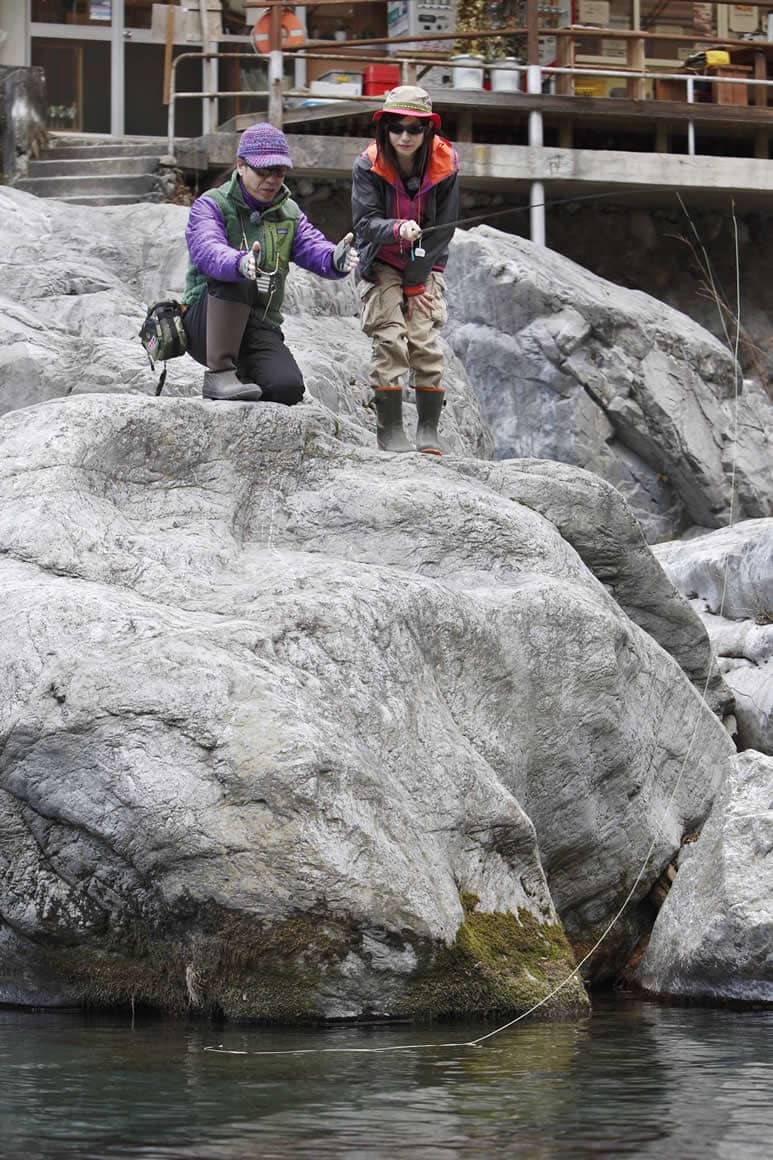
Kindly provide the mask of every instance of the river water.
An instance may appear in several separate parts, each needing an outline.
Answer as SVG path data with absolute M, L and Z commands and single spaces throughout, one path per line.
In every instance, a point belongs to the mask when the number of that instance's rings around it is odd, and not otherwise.
M 443 1046 L 485 1035 L 495 1024 L 299 1029 L 224 1028 L 200 1024 L 83 1017 L 79 1014 L 0 1011 L 0 1157 L 30 1160 L 69 1158 L 199 1158 L 332 1158 L 450 1160 L 457 1157 L 582 1158 L 590 1156 L 743 1160 L 773 1156 L 773 1012 L 675 1008 L 624 998 L 597 1003 L 592 1015 L 579 1021 L 552 1023 L 527 1020 L 474 1048 Z M 420 1049 L 350 1053 L 315 1049 L 392 1047 L 427 1043 Z M 289 1052 L 312 1048 L 309 1054 L 258 1055 L 262 1051 Z

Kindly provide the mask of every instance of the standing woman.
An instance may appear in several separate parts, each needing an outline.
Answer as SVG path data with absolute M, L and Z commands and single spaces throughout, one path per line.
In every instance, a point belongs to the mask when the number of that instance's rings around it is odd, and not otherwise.
M 374 114 L 376 137 L 353 166 L 352 215 L 359 258 L 358 281 L 361 300 L 361 326 L 373 342 L 370 377 L 376 400 L 378 448 L 399 453 L 413 450 L 405 435 L 402 420 L 402 380 L 408 372 L 415 388 L 418 420 L 416 449 L 429 454 L 442 455 L 437 427 L 446 394 L 441 384 L 445 362 L 437 331 L 447 320 L 446 288 L 443 274 L 459 205 L 457 150 L 435 132 L 440 126 L 440 117 L 433 111 L 429 93 L 417 86 L 400 86 L 387 93 L 383 107 Z M 422 231 L 432 230 L 422 239 Z

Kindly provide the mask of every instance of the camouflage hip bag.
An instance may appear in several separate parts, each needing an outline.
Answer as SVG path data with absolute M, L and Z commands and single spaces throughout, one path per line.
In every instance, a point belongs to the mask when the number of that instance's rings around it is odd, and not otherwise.
M 153 372 L 157 363 L 186 354 L 188 344 L 187 337 L 183 324 L 183 317 L 186 307 L 175 300 L 164 300 L 150 306 L 139 333 L 140 340 L 148 356 Z M 166 376 L 165 365 L 154 393 L 158 396 L 162 391 Z

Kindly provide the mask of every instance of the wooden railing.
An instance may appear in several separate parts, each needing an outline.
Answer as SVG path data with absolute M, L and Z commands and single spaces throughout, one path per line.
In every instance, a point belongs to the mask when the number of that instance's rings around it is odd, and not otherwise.
M 619 78 L 629 100 L 657 102 L 659 96 L 670 102 L 672 118 L 685 121 L 691 152 L 695 152 L 692 105 L 696 97 L 695 84 L 707 85 L 718 97 L 717 103 L 740 104 L 747 99 L 733 100 L 733 94 L 750 92 L 755 109 L 767 109 L 769 96 L 768 63 L 773 64 L 773 43 L 746 40 L 696 41 L 695 37 L 623 30 L 572 26 L 554 31 L 559 49 L 555 66 L 522 66 L 531 78 L 526 88 L 538 113 L 543 80 L 552 77 L 556 97 L 574 97 L 578 81 L 591 77 Z M 396 48 L 416 41 L 414 37 L 386 38 L 381 40 L 312 42 L 304 47 L 278 55 L 286 58 L 338 62 L 355 61 L 360 65 L 389 62 L 400 66 L 402 83 L 416 83 L 428 67 L 442 64 L 453 70 L 453 61 L 449 53 L 409 52 L 369 56 L 347 52 L 351 48 L 388 44 Z M 312 93 L 271 84 L 264 90 L 236 90 L 213 92 L 176 92 L 176 66 L 185 59 L 255 59 L 254 53 L 183 53 L 172 62 L 169 98 L 169 154 L 174 154 L 175 102 L 181 99 L 251 96 L 268 98 L 269 121 L 282 126 L 284 98 L 314 97 Z M 686 70 L 676 71 L 650 65 L 647 59 L 647 43 L 654 42 L 729 49 L 734 76 L 699 76 Z M 578 48 L 583 42 L 600 39 L 622 41 L 626 46 L 626 62 L 607 69 L 577 63 Z M 755 154 L 767 158 L 768 126 L 759 128 Z M 373 97 L 340 97 L 326 93 L 324 100 L 373 103 Z M 427 34 L 421 40 L 449 40 L 448 34 Z M 743 54 L 744 64 L 732 65 L 733 54 Z M 494 61 L 485 66 L 492 70 L 503 66 Z M 506 33 L 525 32 L 520 28 L 511 28 Z M 501 29 L 487 35 L 502 35 Z M 485 34 L 469 33 L 470 38 Z

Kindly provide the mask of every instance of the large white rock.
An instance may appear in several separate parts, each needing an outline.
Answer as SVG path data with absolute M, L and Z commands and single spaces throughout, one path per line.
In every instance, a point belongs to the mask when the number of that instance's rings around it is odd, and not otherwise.
M 461 1012 L 523 1007 L 569 974 L 572 959 L 556 913 L 579 944 L 589 945 L 619 907 L 653 844 L 653 853 L 629 910 L 592 970 L 597 976 L 619 967 L 648 923 L 638 903 L 686 833 L 702 823 L 733 751 L 728 735 L 672 658 L 614 600 L 616 574 L 630 582 L 626 546 L 612 547 L 624 502 L 612 488 L 560 464 L 485 464 L 466 459 L 388 456 L 361 447 L 322 406 L 229 405 L 125 395 L 76 395 L 7 414 L 0 424 L 0 576 L 3 586 L 0 808 L 2 905 L 0 997 L 51 995 L 53 971 L 63 999 L 145 999 L 171 1008 L 190 1001 L 251 1017 Z M 612 511 L 602 584 L 566 539 L 584 479 L 598 492 L 597 525 Z M 46 972 L 26 985 L 17 967 L 27 945 L 44 954 Z M 557 1001 L 575 1007 L 583 998 L 576 982 Z M 690 752 L 685 723 L 695 721 L 702 743 Z
M 357 324 L 352 286 L 291 274 L 286 331 L 306 375 L 311 397 L 298 408 L 201 402 L 201 368 L 185 357 L 170 365 L 168 396 L 159 399 L 136 334 L 147 302 L 181 288 L 185 210 L 170 206 L 86 210 L 0 189 L 2 285 L 0 308 L 0 628 L 0 737 L 0 1002 L 146 1001 L 172 1009 L 191 1004 L 249 1017 L 348 1016 L 376 1011 L 420 1015 L 524 1008 L 570 974 L 571 948 L 593 946 L 634 886 L 632 900 L 586 969 L 592 979 L 616 972 L 652 921 L 646 894 L 687 834 L 701 827 L 735 752 L 720 719 L 730 703 L 700 620 L 658 566 L 620 492 L 628 492 L 649 532 L 722 517 L 728 502 L 724 352 L 636 298 L 635 309 L 597 281 L 574 308 L 569 265 L 548 252 L 522 250 L 525 274 L 516 284 L 503 235 L 461 236 L 459 254 L 482 258 L 469 272 L 472 327 L 490 326 L 495 358 L 505 349 L 513 297 L 536 313 L 524 347 L 577 431 L 564 450 L 570 461 L 581 443 L 598 475 L 544 460 L 487 461 L 493 443 L 460 361 L 449 353 L 445 459 L 377 454 L 364 372 L 368 350 Z M 739 504 L 747 514 L 771 492 L 755 436 L 739 447 Z M 657 496 L 647 452 L 660 443 L 682 473 Z M 457 317 L 447 333 L 470 370 L 474 336 Z M 669 377 L 689 372 L 686 412 L 675 415 Z M 577 981 L 558 994 L 558 1006 L 577 1007 L 585 1000 Z
M 188 258 L 184 235 L 188 211 L 182 206 L 141 204 L 97 209 L 39 199 L 12 188 L 0 188 L 0 217 L 5 225 L 0 236 L 0 412 L 73 393 L 153 393 L 160 368 L 153 374 L 137 336 L 149 302 L 182 295 Z M 309 392 L 333 410 L 363 444 L 375 445 L 375 416 L 366 377 L 370 343 L 359 328 L 353 280 L 329 281 L 294 268 L 288 280 L 284 334 L 303 372 Z M 494 440 L 460 363 L 448 349 L 447 402 L 443 418 L 443 440 L 450 451 L 491 457 Z M 204 369 L 186 355 L 169 363 L 165 395 L 200 396 Z M 412 435 L 416 422 L 413 392 L 406 391 L 406 429 Z
M 608 282 L 545 247 L 484 226 L 454 235 L 447 272 L 450 296 L 449 340 L 481 398 L 484 414 L 496 433 L 496 457 L 529 456 L 561 460 L 592 470 L 621 488 L 651 541 L 672 537 L 691 523 L 714 528 L 728 522 L 734 489 L 736 519 L 773 515 L 773 456 L 769 434 L 773 428 L 773 405 L 755 384 L 738 382 L 734 358 L 715 338 L 688 317 L 646 295 Z
M 654 551 L 673 583 L 688 599 L 703 621 L 718 659 L 718 667 L 735 697 L 739 739 L 743 747 L 773 755 L 773 518 L 743 522 L 693 539 L 654 546 Z
M 692 524 L 714 528 L 729 520 L 731 480 L 735 478 L 735 517 L 756 518 L 773 514 L 772 406 L 753 382 L 738 382 L 739 398 L 735 405 L 735 363 L 718 341 L 684 315 L 643 294 L 613 285 L 549 250 L 486 226 L 455 234 L 449 261 L 448 401 L 443 424 L 448 449 L 490 458 L 494 446 L 489 424 L 495 428 L 497 457 L 526 456 L 559 460 L 590 469 L 621 489 L 651 541 L 671 537 Z M 0 209 L 5 227 L 0 238 L 0 412 L 73 392 L 152 392 L 155 383 L 136 335 L 148 301 L 182 291 L 187 256 L 183 236 L 188 211 L 180 206 L 75 207 L 0 187 Z M 296 269 L 288 281 L 286 332 L 312 393 L 372 443 L 375 423 L 365 376 L 369 345 L 355 321 L 357 306 L 352 281 L 329 283 Z M 203 370 L 186 357 L 171 363 L 166 394 L 199 395 Z M 411 394 L 406 409 L 409 428 L 416 422 Z
M 749 750 L 739 755 L 698 840 L 684 849 L 677 876 L 661 909 L 636 976 L 644 988 L 658 994 L 773 1003 L 773 867 L 769 853 L 773 847 L 773 758 Z

